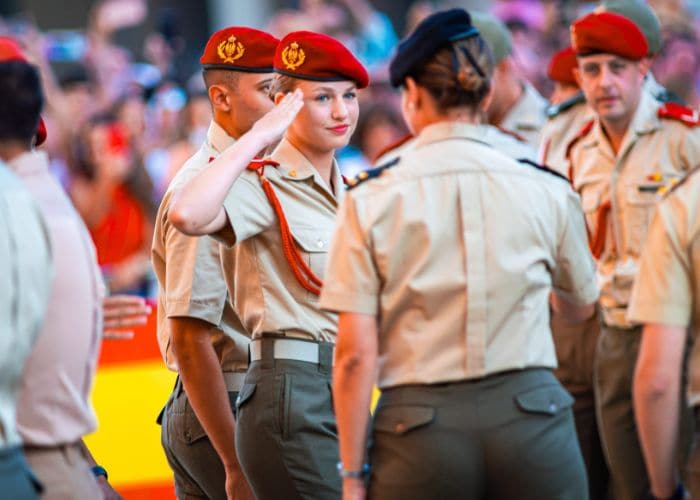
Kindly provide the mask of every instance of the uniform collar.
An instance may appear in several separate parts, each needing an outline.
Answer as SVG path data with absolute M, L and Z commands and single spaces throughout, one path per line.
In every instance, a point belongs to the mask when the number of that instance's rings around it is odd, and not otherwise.
M 489 145 L 487 137 L 488 131 L 482 126 L 468 123 L 447 121 L 432 124 L 425 127 L 418 136 L 416 142 L 416 147 L 418 147 L 443 140 L 454 138 L 466 138 Z
M 530 83 L 526 81 L 522 82 L 523 92 L 520 98 L 509 111 L 503 120 L 501 125 L 507 128 L 515 130 L 539 130 L 545 118 L 545 110 L 547 106 L 547 102 Z
M 331 175 L 336 194 L 330 192 L 317 170 L 309 160 L 292 144 L 284 137 L 271 154 L 271 158 L 279 164 L 279 172 L 282 178 L 293 181 L 307 181 L 311 179 L 319 186 L 325 190 L 339 201 L 342 197 L 344 190 L 344 186 L 343 179 L 335 158 L 333 160 L 332 170 Z
M 209 147 L 219 154 L 237 141 L 227 133 L 219 124 L 212 120 L 207 133 L 207 143 Z
M 23 153 L 8 162 L 10 167 L 13 172 L 19 175 L 40 173 L 49 171 L 49 162 L 47 153 L 44 151 L 31 150 Z

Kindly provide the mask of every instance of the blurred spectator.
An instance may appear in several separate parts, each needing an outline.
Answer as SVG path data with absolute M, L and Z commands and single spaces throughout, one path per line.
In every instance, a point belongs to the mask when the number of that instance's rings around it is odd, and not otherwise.
M 662 52 L 657 55 L 653 67 L 653 71 L 661 84 L 670 92 L 678 96 L 683 102 L 692 107 L 697 108 L 700 104 L 698 96 L 698 76 L 700 72 L 700 54 L 698 54 L 698 37 L 692 29 L 688 29 L 668 34 Z
M 89 229 L 97 250 L 98 261 L 111 292 L 125 292 L 149 295 L 150 275 L 150 246 L 155 208 L 152 198 L 152 183 L 142 166 L 134 162 L 134 156 L 124 128 L 111 116 L 103 115 L 90 120 L 80 134 L 76 148 L 75 162 L 70 165 L 71 178 L 69 188 L 70 196 Z

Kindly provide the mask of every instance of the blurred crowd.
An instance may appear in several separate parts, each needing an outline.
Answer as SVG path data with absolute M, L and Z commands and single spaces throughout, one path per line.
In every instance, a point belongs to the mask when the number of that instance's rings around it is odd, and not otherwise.
M 150 261 L 150 246 L 156 209 L 166 187 L 187 158 L 201 145 L 211 118 L 210 106 L 199 70 L 190 75 L 185 68 L 197 66 L 179 63 L 186 47 L 200 53 L 207 39 L 189 40 L 173 35 L 168 23 L 146 36 L 141 53 L 133 53 L 116 42 L 119 32 L 144 22 L 150 5 L 142 0 L 95 2 L 83 31 L 47 32 L 25 19 L 0 19 L 0 32 L 19 39 L 27 53 L 41 69 L 47 100 L 44 116 L 49 134 L 46 146 L 55 173 L 82 215 L 96 244 L 99 263 L 111 291 L 153 297 L 156 291 Z M 370 0 L 299 0 L 297 7 L 277 9 L 263 28 L 279 38 L 291 30 L 307 29 L 329 34 L 343 41 L 369 70 L 373 83 L 360 95 L 362 114 L 351 144 L 337 158 L 346 177 L 371 166 L 383 149 L 408 133 L 400 114 L 398 94 L 388 83 L 388 62 L 399 39 L 432 12 L 450 6 L 489 11 L 504 21 L 513 37 L 513 59 L 518 73 L 547 98 L 554 89 L 546 74 L 547 63 L 555 52 L 569 44 L 569 23 L 596 6 L 597 2 L 514 0 L 483 1 L 467 0 L 419 0 L 409 3 L 402 19 L 395 19 L 378 9 Z M 657 81 L 691 107 L 699 107 L 700 58 L 697 42 L 700 10 L 694 2 L 679 0 L 649 0 L 662 23 L 663 47 L 651 67 Z

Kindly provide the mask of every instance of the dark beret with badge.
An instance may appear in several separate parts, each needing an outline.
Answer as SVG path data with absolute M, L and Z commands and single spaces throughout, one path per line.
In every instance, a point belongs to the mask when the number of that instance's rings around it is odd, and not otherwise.
M 464 9 L 451 9 L 433 14 L 421 22 L 411 34 L 400 42 L 390 64 L 390 82 L 395 87 L 401 86 L 405 78 L 414 74 L 416 70 L 432 58 L 437 51 L 451 42 L 478 36 L 480 32 L 472 24 L 470 15 Z M 484 74 L 470 55 L 464 54 L 479 73 Z
M 265 32 L 252 28 L 235 26 L 225 28 L 216 32 L 210 37 L 200 58 L 200 63 L 204 69 L 222 69 L 258 73 L 271 73 L 273 69 L 273 58 L 280 40 Z
M 0 63 L 15 61 L 30 64 L 24 55 L 18 43 L 12 38 L 4 36 L 0 36 Z M 39 146 L 45 142 L 47 138 L 47 130 L 43 119 L 40 115 L 39 121 L 35 135 L 35 146 Z
M 297 78 L 315 81 L 342 81 L 347 80 L 354 81 L 359 89 L 369 86 L 369 76 L 365 68 L 355 56 L 340 42 L 332 37 L 322 34 L 309 31 L 296 31 L 288 34 L 280 41 L 274 57 L 274 71 L 281 74 Z

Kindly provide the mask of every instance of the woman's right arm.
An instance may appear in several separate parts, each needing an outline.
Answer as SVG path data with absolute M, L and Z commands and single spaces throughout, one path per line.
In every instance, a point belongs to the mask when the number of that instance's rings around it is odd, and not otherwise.
M 298 89 L 288 94 L 269 112 L 256 122 L 252 128 L 214 160 L 210 166 L 199 173 L 178 191 L 174 193 L 168 213 L 168 219 L 177 229 L 186 234 L 195 236 L 214 233 L 225 227 L 227 219 L 223 206 L 224 201 L 232 185 L 254 157 L 262 150 L 279 139 L 291 123 L 303 104 L 303 94 Z

